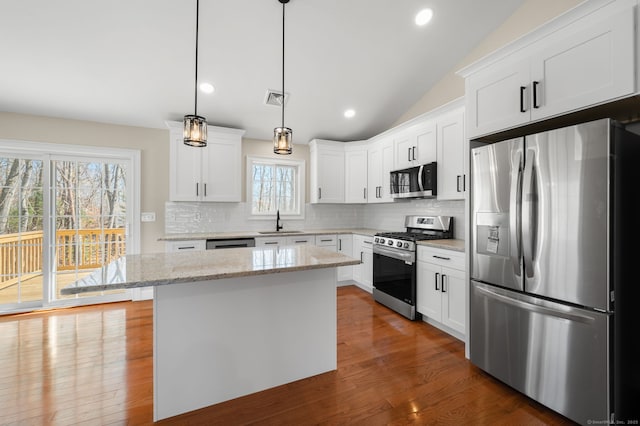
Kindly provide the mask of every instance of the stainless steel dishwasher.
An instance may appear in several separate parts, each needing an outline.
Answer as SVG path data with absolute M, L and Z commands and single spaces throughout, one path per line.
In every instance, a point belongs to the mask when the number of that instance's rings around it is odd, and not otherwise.
M 255 238 L 239 238 L 237 239 L 208 239 L 206 242 L 206 250 L 217 249 L 222 249 L 244 247 L 255 247 Z

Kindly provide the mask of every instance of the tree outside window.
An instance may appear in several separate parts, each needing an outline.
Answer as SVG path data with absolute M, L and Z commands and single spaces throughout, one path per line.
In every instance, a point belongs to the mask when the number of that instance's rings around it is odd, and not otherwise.
M 261 216 L 268 216 L 275 215 L 278 210 L 282 216 L 301 216 L 301 199 L 303 195 L 301 188 L 302 176 L 304 172 L 304 162 L 287 161 L 257 158 L 248 158 L 247 167 L 249 172 L 248 181 L 252 215 Z

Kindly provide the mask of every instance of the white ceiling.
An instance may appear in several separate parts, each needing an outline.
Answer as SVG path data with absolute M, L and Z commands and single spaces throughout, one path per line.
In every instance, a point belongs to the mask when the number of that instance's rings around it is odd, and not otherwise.
M 195 0 L 22 0 L 1 2 L 0 13 L 0 110 L 5 111 L 163 129 L 165 120 L 182 120 L 182 115 L 194 113 Z M 285 125 L 293 129 L 294 143 L 307 143 L 312 137 L 348 141 L 368 138 L 387 129 L 487 35 L 519 7 L 524 0 L 291 0 L 286 7 L 286 92 L 290 94 L 285 114 Z M 245 129 L 248 138 L 271 139 L 273 128 L 280 125 L 280 109 L 263 104 L 267 89 L 281 89 L 281 4 L 276 0 L 200 0 L 199 81 L 210 81 L 217 89 L 212 95 L 198 94 L 198 113 L 205 116 L 210 124 Z M 412 22 L 416 13 L 426 6 L 434 9 L 434 18 L 426 27 L 418 27 Z M 354 108 L 358 114 L 349 120 L 342 117 L 345 108 Z

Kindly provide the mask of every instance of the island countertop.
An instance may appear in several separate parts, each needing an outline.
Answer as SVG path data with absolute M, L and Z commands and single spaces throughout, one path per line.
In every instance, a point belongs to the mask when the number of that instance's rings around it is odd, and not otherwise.
M 361 261 L 324 248 L 311 245 L 299 246 L 238 248 L 177 253 L 163 253 L 127 255 L 95 271 L 88 276 L 62 289 L 61 294 L 73 294 L 97 291 L 155 286 L 195 282 L 287 272 L 355 265 Z

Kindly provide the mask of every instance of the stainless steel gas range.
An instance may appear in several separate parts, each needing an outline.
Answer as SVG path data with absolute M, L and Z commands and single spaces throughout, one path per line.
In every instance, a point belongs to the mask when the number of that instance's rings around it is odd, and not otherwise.
M 412 320 L 419 319 L 421 315 L 416 312 L 416 242 L 425 240 L 444 239 L 453 238 L 453 218 L 449 216 L 406 216 L 405 221 L 406 232 L 383 233 L 375 234 L 373 248 L 373 296 L 376 301 L 390 308 Z

